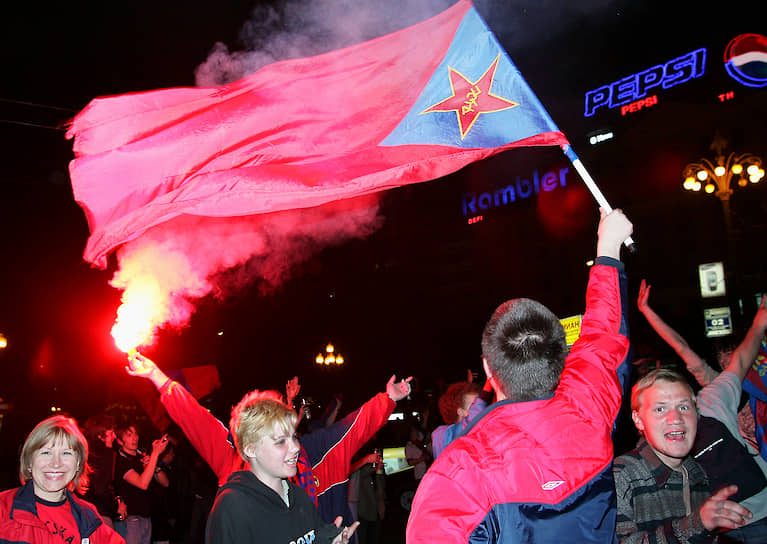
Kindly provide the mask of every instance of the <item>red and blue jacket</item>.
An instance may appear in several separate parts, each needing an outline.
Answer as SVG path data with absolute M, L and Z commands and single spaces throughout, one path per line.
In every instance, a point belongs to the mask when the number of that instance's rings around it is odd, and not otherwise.
M 23 486 L 0 493 L 0 544 L 62 544 L 62 537 L 53 533 L 45 523 L 38 518 L 33 485 L 31 479 Z M 93 544 L 125 544 L 124 539 L 104 523 L 93 505 L 79 498 L 67 490 L 66 494 L 81 540 L 72 544 L 88 543 Z
M 611 468 L 613 457 L 611 429 L 621 405 L 621 388 L 616 372 L 627 352 L 630 343 L 622 330 L 619 272 L 623 265 L 614 259 L 599 258 L 591 271 L 581 335 L 568 356 L 556 391 L 551 397 L 522 402 L 504 401 L 493 404 L 437 458 L 419 485 L 412 507 L 406 534 L 408 544 L 438 543 L 542 543 L 547 542 L 610 543 L 615 541 L 616 500 Z

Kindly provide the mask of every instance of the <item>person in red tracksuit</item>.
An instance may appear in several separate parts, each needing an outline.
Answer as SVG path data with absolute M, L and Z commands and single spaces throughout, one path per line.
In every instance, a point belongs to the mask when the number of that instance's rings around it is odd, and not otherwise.
M 299 455 L 297 483 L 306 491 L 318 507 L 321 515 L 328 522 L 333 522 L 340 514 L 346 526 L 354 521 L 347 503 L 347 485 L 352 457 L 388 420 L 397 402 L 411 394 L 410 378 L 396 382 L 393 375 L 387 383 L 385 392 L 377 394 L 358 409 L 336 423 L 300 437 L 301 451 Z M 149 379 L 160 392 L 160 400 L 170 416 L 183 431 L 191 443 L 217 476 L 220 485 L 224 485 L 232 472 L 247 469 L 242 459 L 237 453 L 227 427 L 197 402 L 195 398 L 180 384 L 170 379 L 153 361 L 138 353 L 129 358 L 128 374 Z

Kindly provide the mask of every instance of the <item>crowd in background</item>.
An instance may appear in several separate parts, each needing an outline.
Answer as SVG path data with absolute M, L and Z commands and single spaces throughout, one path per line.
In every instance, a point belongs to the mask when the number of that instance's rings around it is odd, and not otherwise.
M 159 430 L 150 419 L 116 408 L 77 421 L 57 414 L 34 427 L 21 449 L 18 474 L 23 487 L 0 494 L 0 539 L 22 542 L 74 542 L 77 530 L 93 544 L 125 541 L 129 544 L 244 542 L 265 531 L 275 535 L 275 542 L 293 538 L 287 533 L 300 525 L 305 541 L 370 544 L 405 541 L 405 519 L 413 507 L 407 542 L 421 542 L 441 522 L 429 516 L 441 516 L 455 525 L 438 497 L 446 487 L 439 480 L 467 442 L 462 437 L 482 426 L 501 409 L 515 410 L 526 401 L 558 397 L 560 374 L 552 375 L 554 385 L 525 397 L 505 390 L 498 369 L 485 361 L 485 377 L 468 370 L 465 379 L 431 384 L 393 377 L 361 407 L 346 408 L 340 391 L 323 407 L 300 402 L 299 391 L 312 396 L 311 385 L 288 379 L 284 392 L 252 391 L 234 407 L 229 423 L 217 420 L 187 389 L 170 378 L 151 360 L 139 354 L 130 356 L 128 373 L 153 384 L 171 423 Z M 642 280 L 635 306 L 663 341 L 679 355 L 675 361 L 663 361 L 645 352 L 641 358 L 618 340 L 607 342 L 594 353 L 611 352 L 617 372 L 614 410 L 605 410 L 609 460 L 600 473 L 615 475 L 619 505 L 611 526 L 593 529 L 593 535 L 616 532 L 621 542 L 684 542 L 689 541 L 758 542 L 767 540 L 767 465 L 758 453 L 762 436 L 741 385 L 753 363 L 767 328 L 767 302 L 762 300 L 746 337 L 717 343 L 722 349 L 717 364 L 709 364 L 650 306 L 650 286 Z M 729 456 L 740 455 L 739 467 L 754 463 L 742 474 L 730 471 L 731 458 L 706 459 L 707 449 L 693 450 L 696 434 L 719 437 L 713 445 L 733 438 Z M 737 414 L 729 431 L 715 426 L 725 401 L 710 392 L 729 378 Z M 621 315 L 613 315 L 615 339 L 629 336 L 625 326 L 626 301 L 615 280 L 616 296 L 622 300 Z M 617 260 L 608 255 L 600 261 L 606 279 L 616 268 L 625 289 L 625 275 Z M 509 412 L 514 425 L 545 426 L 535 415 Z M 476 497 L 465 481 L 457 488 L 470 510 Z M 673 398 L 678 415 L 662 416 L 657 413 L 667 398 Z M 661 479 L 672 483 L 681 474 L 678 488 L 650 489 Z M 510 542 L 497 526 L 487 542 Z M 538 448 L 525 449 L 534 467 Z M 490 359 L 490 340 L 484 338 L 483 354 Z M 576 354 L 561 353 L 564 368 Z M 567 421 L 569 407 L 562 403 L 560 416 Z M 260 523 L 248 518 L 270 510 Z M 750 483 L 731 490 L 733 480 Z M 587 440 L 569 447 L 591 447 Z M 650 409 L 649 398 L 662 400 Z M 456 520 L 467 514 L 456 508 Z M 658 463 L 645 475 L 646 464 Z M 485 522 L 488 512 L 477 507 Z M 564 482 L 550 481 L 552 490 Z M 524 312 L 544 312 L 533 306 Z M 286 507 L 291 516 L 280 518 Z

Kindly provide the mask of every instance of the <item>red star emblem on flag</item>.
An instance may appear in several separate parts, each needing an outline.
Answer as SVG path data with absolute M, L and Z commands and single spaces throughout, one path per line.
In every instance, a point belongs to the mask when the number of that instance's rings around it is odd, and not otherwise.
M 500 55 L 498 55 L 492 64 L 478 80 L 473 82 L 452 67 L 448 67 L 451 87 L 453 95 L 426 109 L 421 114 L 433 112 L 446 112 L 455 111 L 463 140 L 481 114 L 502 111 L 516 106 L 519 104 L 490 92 Z

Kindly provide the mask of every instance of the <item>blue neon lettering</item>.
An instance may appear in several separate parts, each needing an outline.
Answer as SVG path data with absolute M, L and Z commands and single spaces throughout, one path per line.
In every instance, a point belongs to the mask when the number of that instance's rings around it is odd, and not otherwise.
M 522 198 L 527 198 L 532 195 L 534 190 L 533 185 L 529 180 L 525 179 L 521 179 L 518 177 L 516 182 L 518 195 Z M 535 180 L 537 182 L 537 171 L 534 172 Z
M 610 109 L 637 100 L 646 96 L 648 89 L 661 85 L 665 89 L 688 81 L 693 78 L 701 77 L 705 73 L 706 49 L 702 48 L 675 58 L 661 65 L 657 65 L 609 84 L 587 92 L 585 96 L 585 117 L 593 116 L 597 109 L 606 106 Z
M 505 205 L 516 200 L 515 194 L 513 186 L 509 185 L 507 187 L 494 191 L 494 207 L 497 207 L 501 205 Z M 523 195 L 522 198 L 526 198 Z
M 547 172 L 543 177 L 541 181 L 541 185 L 543 190 L 547 192 L 551 191 L 557 187 L 557 175 L 553 172 Z
M 609 108 L 612 108 L 630 101 L 636 96 L 638 84 L 636 75 L 634 75 L 616 82 L 611 85 L 611 95 Z
M 646 96 L 647 90 L 660 84 L 662 80 L 664 71 L 663 65 L 657 65 L 638 74 L 638 79 L 637 96 L 642 97 Z
M 610 86 L 604 86 L 586 93 L 586 109 L 585 116 L 591 116 L 597 108 L 608 103 L 610 96 Z
M 476 216 L 479 211 L 508 205 L 519 199 L 526 199 L 542 190 L 548 192 L 567 185 L 566 177 L 569 172 L 569 168 L 565 167 L 557 170 L 545 172 L 541 177 L 536 169 L 528 179 L 517 176 L 514 183 L 490 192 L 477 193 L 463 193 L 462 198 L 462 211 L 464 216 Z
M 702 75 L 705 64 L 705 59 L 706 49 L 700 49 L 675 59 L 666 64 L 663 82 L 663 88 L 667 88 L 687 81 L 693 78 Z

